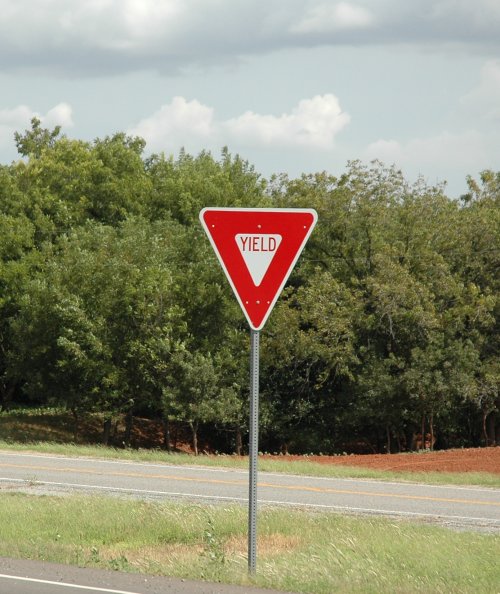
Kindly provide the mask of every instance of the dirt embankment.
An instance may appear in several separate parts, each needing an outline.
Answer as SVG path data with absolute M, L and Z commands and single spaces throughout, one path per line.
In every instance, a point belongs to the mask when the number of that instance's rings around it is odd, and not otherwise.
M 306 459 L 323 464 L 354 466 L 393 471 L 418 472 L 438 471 L 443 472 L 486 472 L 500 474 L 500 446 L 495 447 L 426 451 L 418 453 L 384 454 L 362 454 L 327 456 L 303 456 L 295 455 L 265 456 L 293 461 Z M 41 413 L 4 414 L 0 419 L 0 438 L 8 440 L 26 442 L 49 440 L 62 443 L 69 442 L 83 444 L 91 444 L 100 443 L 102 439 L 102 420 L 96 415 L 87 415 L 80 419 L 76 439 L 74 421 L 69 412 L 57 413 Z M 164 437 L 161 423 L 146 419 L 134 418 L 130 444 L 134 448 L 162 448 Z M 189 431 L 184 427 L 173 423 L 171 430 L 171 444 L 174 450 L 192 454 Z M 113 425 L 109 445 L 123 448 L 125 431 L 123 419 L 119 418 Z M 200 450 L 210 452 L 208 444 L 200 443 Z
M 428 472 L 432 471 L 451 472 L 486 472 L 500 474 L 500 446 L 495 447 L 434 451 L 426 451 L 418 453 L 349 455 L 341 456 L 307 456 L 308 460 L 324 464 L 335 465 L 356 466 L 383 470 L 412 472 Z M 280 459 L 297 460 L 304 459 L 303 456 L 287 455 L 289 456 L 280 456 Z

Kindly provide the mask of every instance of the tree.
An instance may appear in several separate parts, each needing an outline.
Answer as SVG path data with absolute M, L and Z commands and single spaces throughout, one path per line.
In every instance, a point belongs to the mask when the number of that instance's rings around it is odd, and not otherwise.
M 76 411 L 83 404 L 87 410 L 98 410 L 109 415 L 157 405 L 163 385 L 167 381 L 162 359 L 181 338 L 185 325 L 182 319 L 183 312 L 173 300 L 172 277 L 169 261 L 171 252 L 175 250 L 175 225 L 153 228 L 141 220 L 127 222 L 117 229 L 95 223 L 58 242 L 57 249 L 46 248 L 44 267 L 27 285 L 21 311 L 14 324 L 18 376 L 23 379 L 27 392 L 34 396 L 41 392 Z
M 266 379 L 263 383 L 264 414 L 267 406 L 273 434 L 278 439 L 283 450 L 297 442 L 298 428 L 306 423 L 312 425 L 326 423 L 325 430 L 330 437 L 335 432 L 332 412 L 333 404 L 343 382 L 352 376 L 352 371 L 357 362 L 355 331 L 355 322 L 359 309 L 356 293 L 335 280 L 331 274 L 318 269 L 305 285 L 295 291 L 290 287 L 269 320 L 269 328 L 263 340 L 263 368 Z M 321 435 L 310 428 L 310 436 L 321 442 Z
M 482 413 L 482 428 L 485 446 L 492 446 L 499 445 L 500 439 L 500 435 L 497 429 L 498 419 L 498 414 L 500 411 L 500 363 L 497 357 L 482 362 L 476 380 L 476 384 L 473 389 L 472 395 Z
M 316 207 L 319 222 L 263 334 L 261 377 L 263 442 L 272 447 L 335 451 L 360 438 L 387 452 L 409 446 L 413 433 L 435 433 L 444 445 L 497 443 L 500 423 L 498 396 L 500 208 L 500 174 L 484 170 L 477 181 L 469 177 L 469 192 L 459 201 L 448 199 L 442 186 L 432 187 L 420 180 L 410 185 L 396 168 L 377 163 L 350 162 L 345 173 L 337 177 L 321 172 L 290 179 L 284 174 L 266 182 L 248 162 L 224 149 L 218 160 L 205 151 L 194 157 L 183 151 L 177 159 L 156 155 L 144 158 L 145 141 L 120 133 L 90 142 L 62 137 L 59 128 L 45 129 L 36 117 L 28 130 L 15 136 L 21 160 L 0 168 L 0 390 L 2 405 L 28 398 L 61 403 L 75 410 L 99 410 L 105 418 L 104 441 L 114 414 L 126 414 L 128 444 L 135 413 L 163 418 L 166 444 L 169 448 L 168 422 L 175 418 L 190 424 L 194 442 L 203 423 L 229 436 L 239 452 L 247 424 L 248 327 L 199 223 L 199 211 L 206 205 L 250 207 Z
M 22 134 L 16 132 L 14 136 L 17 149 L 22 156 L 28 157 L 39 158 L 45 149 L 53 147 L 60 135 L 61 127 L 57 126 L 52 130 L 42 128 L 40 119 L 34 116 L 31 120 L 31 129 Z
M 214 402 L 213 406 L 216 424 L 221 426 L 226 430 L 234 433 L 235 438 L 234 449 L 237 455 L 243 455 L 243 435 L 248 431 L 249 407 L 249 333 L 246 329 L 234 328 L 229 326 L 220 348 L 214 355 L 214 362 L 219 375 L 220 392 Z
M 190 351 L 186 349 L 182 349 L 175 353 L 172 364 L 173 373 L 171 381 L 172 389 L 175 395 L 176 418 L 185 422 L 189 425 L 192 436 L 192 445 L 195 456 L 199 454 L 198 439 L 198 431 L 200 423 L 216 420 L 214 403 L 220 391 L 219 378 L 210 352 L 205 354 L 198 351 Z
M 23 388 L 32 400 L 46 404 L 63 404 L 71 410 L 75 418 L 75 439 L 76 437 L 78 419 L 82 412 L 99 409 L 98 404 L 105 378 L 106 347 L 99 338 L 97 330 L 100 320 L 90 318 L 84 310 L 80 299 L 67 293 L 60 287 L 51 286 L 41 278 L 28 284 L 28 293 L 21 299 L 19 315 L 11 322 L 16 347 L 11 356 L 11 365 L 18 378 L 24 380 Z
M 29 253 L 33 245 L 34 228 L 24 216 L 14 216 L 0 212 L 0 236 L 2 240 L 0 244 L 0 409 L 9 407 L 13 399 L 17 384 L 13 375 L 10 363 L 11 352 L 14 345 L 11 329 L 11 324 L 18 314 L 18 303 L 22 293 L 22 288 L 28 277 L 29 279 L 30 268 L 25 256 Z
M 253 207 L 267 205 L 268 200 L 264 192 L 265 183 L 249 163 L 238 156 L 233 157 L 225 148 L 220 161 L 216 161 L 209 152 L 203 151 L 196 158 L 182 151 L 177 161 L 171 157 L 167 159 L 164 155 L 153 155 L 147 162 L 147 169 L 153 184 L 151 199 L 148 206 L 148 212 L 151 219 L 163 218 L 171 216 L 185 226 L 198 226 L 198 216 L 201 209 L 207 205 Z

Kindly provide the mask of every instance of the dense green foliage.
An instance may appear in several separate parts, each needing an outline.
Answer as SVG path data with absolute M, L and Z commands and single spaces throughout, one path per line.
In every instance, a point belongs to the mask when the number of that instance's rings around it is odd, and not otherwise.
M 184 422 L 192 431 L 194 446 L 201 430 L 220 449 L 241 449 L 247 424 L 249 330 L 197 219 L 204 206 L 236 206 L 313 207 L 320 220 L 261 337 L 262 448 L 332 452 L 362 447 L 377 451 L 439 446 L 490 445 L 500 441 L 499 352 L 500 264 L 500 173 L 485 171 L 478 182 L 469 177 L 469 192 L 458 201 L 446 197 L 445 188 L 408 183 L 398 171 L 375 162 L 368 166 L 353 161 L 339 178 L 322 173 L 291 179 L 281 175 L 264 181 L 247 162 L 224 151 L 218 161 L 206 152 L 194 157 L 182 152 L 177 160 L 160 155 L 144 158 L 144 141 L 121 134 L 89 143 L 60 136 L 60 130 L 47 131 L 34 119 L 31 129 L 15 137 L 22 160 L 0 167 L 0 392 L 2 408 L 14 403 L 67 406 L 76 417 L 86 410 L 103 412 L 105 441 L 115 415 L 147 415 L 163 419 L 167 446 L 169 422 Z

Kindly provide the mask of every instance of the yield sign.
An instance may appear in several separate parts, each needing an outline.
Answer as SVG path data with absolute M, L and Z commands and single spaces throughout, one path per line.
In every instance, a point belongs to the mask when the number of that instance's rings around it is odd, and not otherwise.
M 312 209 L 264 209 L 236 208 L 205 208 L 200 213 L 200 220 L 211 242 L 213 248 L 252 329 L 259 330 L 263 327 L 317 221 L 317 213 Z

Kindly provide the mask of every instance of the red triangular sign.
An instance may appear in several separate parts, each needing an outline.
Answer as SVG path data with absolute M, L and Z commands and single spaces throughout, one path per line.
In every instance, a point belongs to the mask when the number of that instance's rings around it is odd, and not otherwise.
M 225 273 L 252 329 L 259 330 L 263 327 L 317 221 L 317 213 L 312 209 L 274 209 L 226 208 L 205 208 L 200 213 L 200 220 L 208 236 Z

